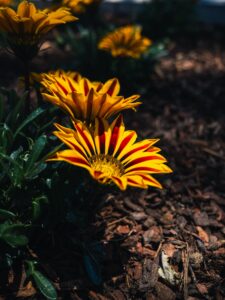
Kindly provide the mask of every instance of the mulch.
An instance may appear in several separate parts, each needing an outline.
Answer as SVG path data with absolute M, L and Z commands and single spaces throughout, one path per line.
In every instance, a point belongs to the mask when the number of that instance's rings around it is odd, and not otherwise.
M 108 195 L 104 205 L 98 213 L 94 226 L 95 230 L 103 230 L 102 237 L 105 252 L 105 256 L 103 268 L 104 282 L 99 291 L 94 288 L 88 291 L 88 299 L 100 300 L 107 299 L 145 299 L 149 300 L 156 299 L 170 300 L 175 299 L 225 299 L 225 194 L 224 107 L 222 103 L 225 97 L 225 53 L 223 47 L 218 44 L 210 45 L 206 42 L 198 42 L 194 49 L 186 45 L 176 45 L 172 48 L 169 56 L 162 59 L 155 72 L 150 79 L 143 105 L 137 114 L 132 116 L 132 125 L 144 138 L 151 137 L 161 138 L 159 144 L 168 159 L 168 163 L 174 171 L 173 175 L 159 177 L 165 188 L 161 191 L 153 189 Z M 79 291 L 73 291 L 78 300 Z
M 223 103 L 225 96 L 225 47 L 219 43 L 211 41 L 201 41 L 193 46 L 187 41 L 182 41 L 171 46 L 170 54 L 162 59 L 153 74 L 149 75 L 149 83 L 143 96 L 143 104 L 136 115 L 129 112 L 128 121 L 130 127 L 138 131 L 143 138 L 152 137 L 161 139 L 158 144 L 162 149 L 162 153 L 167 157 L 169 166 L 175 171 L 170 175 L 157 177 L 164 187 L 163 191 L 155 189 L 141 190 L 131 189 L 126 192 L 113 192 L 106 195 L 89 226 L 84 230 L 88 244 L 82 257 L 77 248 L 65 248 L 65 252 L 57 255 L 51 254 L 43 265 L 43 271 L 54 283 L 59 293 L 59 299 L 122 300 L 134 299 L 161 300 L 186 299 L 190 300 L 205 299 L 225 300 L 225 151 L 224 110 Z M 16 295 L 24 298 L 33 287 L 27 286 Z M 43 299 L 40 295 L 30 299 Z M 78 238 L 74 232 L 74 239 Z

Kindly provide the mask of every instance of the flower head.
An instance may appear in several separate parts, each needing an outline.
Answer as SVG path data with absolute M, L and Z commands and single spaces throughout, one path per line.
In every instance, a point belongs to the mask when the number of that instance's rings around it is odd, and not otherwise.
M 116 57 L 120 56 L 125 57 L 140 58 L 141 54 L 143 54 L 149 47 L 152 43 L 151 40 L 141 35 L 141 28 L 138 26 L 125 26 L 119 28 L 108 34 L 99 42 L 98 47 L 99 49 L 104 50 L 110 52 L 112 56 Z
M 0 0 L 0 7 L 11 6 L 13 4 L 13 0 Z
M 62 6 L 65 6 L 71 9 L 72 12 L 79 14 L 84 12 L 86 7 L 94 2 L 96 0 L 63 0 L 62 2 Z
M 135 109 L 141 102 L 135 102 L 139 97 L 139 95 L 135 95 L 125 98 L 122 96 L 118 95 L 120 90 L 120 84 L 116 78 L 111 79 L 104 83 L 98 82 L 91 82 L 86 78 L 78 78 L 75 80 L 63 74 L 59 76 L 51 75 L 46 75 L 44 79 L 41 82 L 45 89 L 42 94 L 44 99 L 56 105 L 69 114 L 72 119 L 78 119 L 89 123 L 93 122 L 96 117 L 104 118 L 106 119 L 126 109 Z
M 165 165 L 166 159 L 158 153 L 161 150 L 153 145 L 159 140 L 155 139 L 147 139 L 139 142 L 135 142 L 137 138 L 135 131 L 125 130 L 124 124 L 121 115 L 110 124 L 105 119 L 95 119 L 95 123 L 94 130 L 88 128 L 85 124 L 80 121 L 74 121 L 75 130 L 56 124 L 57 129 L 54 133 L 59 139 L 69 147 L 69 149 L 58 152 L 48 160 L 64 161 L 77 166 L 87 169 L 93 178 L 103 184 L 115 183 L 121 190 L 125 190 L 128 185 L 143 188 L 150 186 L 161 188 L 161 184 L 150 174 L 167 173 L 172 172 L 170 168 Z
M 37 53 L 38 49 L 38 45 L 42 36 L 48 32 L 53 28 L 58 25 L 77 20 L 77 18 L 71 15 L 71 13 L 68 8 L 62 7 L 53 12 L 49 12 L 47 9 L 41 10 L 37 9 L 33 3 L 32 3 L 25 0 L 21 2 L 15 12 L 12 8 L 6 7 L 0 7 L 0 31 L 5 32 L 9 41 L 10 46 L 17 56 L 21 58 L 27 59 L 29 55 L 31 59 Z

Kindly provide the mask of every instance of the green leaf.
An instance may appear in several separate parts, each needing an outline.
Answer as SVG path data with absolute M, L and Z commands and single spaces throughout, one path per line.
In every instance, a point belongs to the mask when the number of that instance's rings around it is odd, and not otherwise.
M 35 164 L 32 170 L 30 170 L 29 174 L 26 175 L 26 179 L 28 180 L 32 180 L 36 178 L 47 166 L 47 164 L 45 163 L 38 163 L 36 164 Z
M 35 221 L 40 216 L 41 210 L 41 203 L 47 203 L 48 201 L 47 197 L 45 196 L 42 196 L 38 197 L 34 199 L 33 198 L 32 205 L 32 219 Z
M 14 230 L 15 235 L 16 234 L 18 233 L 18 230 L 25 229 L 27 226 L 28 228 L 28 225 L 20 224 L 11 224 L 8 222 L 3 223 L 5 224 L 0 224 L 5 226 L 4 227 L 1 231 L 0 229 L 0 234 L 6 234 L 10 233 L 11 234 Z
M 28 243 L 28 238 L 24 235 L 20 235 L 16 234 L 18 235 L 8 234 L 4 234 L 2 237 L 3 240 L 11 246 L 13 247 L 24 246 Z
M 9 167 L 0 161 L 0 163 L 5 172 L 10 178 L 13 185 L 16 186 L 20 187 L 21 185 L 22 179 L 23 181 L 24 175 L 23 166 L 20 164 L 15 160 L 9 156 L 5 155 L 2 153 L 0 153 L 0 158 L 3 158 L 8 161 L 13 165 Z
M 28 173 L 34 166 L 34 164 L 38 159 L 46 144 L 47 139 L 46 136 L 42 135 L 44 136 L 40 136 L 35 142 L 32 148 L 32 150 L 30 154 L 27 162 L 25 166 L 25 172 Z
M 35 266 L 37 263 L 37 261 L 33 261 L 27 260 L 24 262 L 27 264 L 26 275 L 28 277 L 32 276 L 35 270 Z
M 55 289 L 51 282 L 41 273 L 38 271 L 34 270 L 32 274 L 31 274 L 34 280 L 36 285 L 42 294 L 48 299 L 52 300 L 56 300 L 57 298 L 57 294 Z
M 4 123 L 1 127 L 0 130 L 0 144 L 5 148 L 3 149 L 8 149 L 11 145 L 13 141 L 13 134 L 11 130 L 7 125 L 7 124 Z
M 7 210 L 1 209 L 0 210 L 0 218 L 5 220 L 13 218 L 17 217 L 16 216 L 13 212 Z
M 44 112 L 44 109 L 40 108 L 37 109 L 30 114 L 22 123 L 17 129 L 14 135 L 14 139 L 17 135 L 23 128 L 34 120 Z
M 11 224 L 8 222 L 6 222 L 0 225 L 0 238 L 13 247 L 19 246 L 23 246 L 27 244 L 28 242 L 28 241 L 27 237 L 23 234 L 20 233 L 21 229 L 24 230 L 26 226 L 23 224 Z
M 8 97 L 8 101 L 12 101 L 14 98 L 15 106 L 14 103 L 11 103 L 11 109 L 6 119 L 6 123 L 12 128 L 10 129 L 16 129 L 17 125 L 18 125 L 17 122 L 21 116 L 22 111 L 23 111 L 22 107 L 24 104 L 26 96 L 27 98 L 27 93 L 24 94 L 22 98 L 19 98 L 19 97 L 14 90 L 13 92 L 13 90 L 9 92 Z
M 14 160 L 18 158 L 19 156 L 23 151 L 23 147 L 21 145 L 18 149 L 11 153 L 10 158 L 12 158 Z

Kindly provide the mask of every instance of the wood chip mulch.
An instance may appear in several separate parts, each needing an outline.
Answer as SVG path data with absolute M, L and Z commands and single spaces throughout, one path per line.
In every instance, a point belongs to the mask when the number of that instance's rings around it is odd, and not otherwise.
M 126 299 L 144 299 L 148 300 L 159 299 L 165 300 L 182 299 L 225 299 L 225 169 L 224 108 L 222 104 L 225 98 L 225 52 L 221 45 L 210 46 L 200 42 L 194 49 L 188 49 L 176 46 L 168 57 L 163 59 L 151 79 L 148 92 L 149 97 L 145 99 L 143 105 L 132 124 L 144 137 L 159 137 L 161 147 L 168 158 L 168 162 L 174 171 L 173 175 L 159 177 L 164 184 L 164 190 L 160 191 L 153 189 L 146 191 L 134 191 L 116 195 L 108 195 L 104 206 L 99 212 L 96 218 L 95 229 L 104 231 L 102 241 L 105 249 L 105 256 L 103 269 L 104 279 L 104 285 L 99 291 L 92 289 L 88 295 L 88 299 L 98 300 L 109 299 L 121 300 Z

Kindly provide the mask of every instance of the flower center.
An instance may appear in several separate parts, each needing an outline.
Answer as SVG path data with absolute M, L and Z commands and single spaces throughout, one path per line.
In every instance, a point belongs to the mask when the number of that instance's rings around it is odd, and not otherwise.
M 124 174 L 124 172 L 122 164 L 115 158 L 108 155 L 99 154 L 99 155 L 92 156 L 90 159 L 90 163 L 92 167 L 95 171 L 99 171 L 103 173 L 104 175 L 105 176 L 109 178 L 113 176 L 120 177 Z

